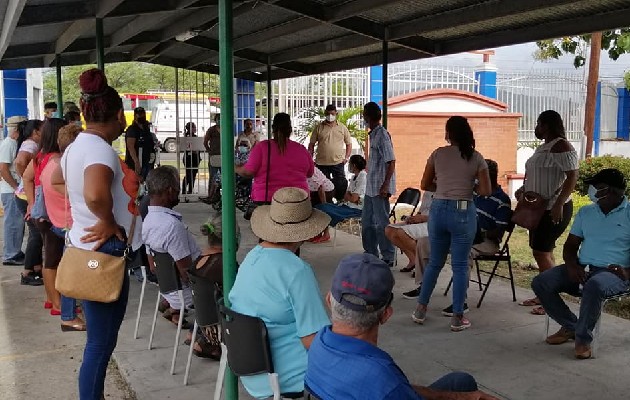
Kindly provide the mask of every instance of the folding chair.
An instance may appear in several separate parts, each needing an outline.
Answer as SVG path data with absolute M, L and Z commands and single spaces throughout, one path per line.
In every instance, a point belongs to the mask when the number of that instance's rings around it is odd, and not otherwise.
M 174 373 L 177 355 L 185 308 L 183 292 L 181 282 L 173 258 L 167 253 L 160 253 L 150 250 L 154 260 L 156 273 L 159 287 L 159 291 L 156 302 L 148 348 L 150 351 L 152 348 L 153 338 L 157 319 L 159 304 L 163 294 L 177 291 L 178 296 L 182 307 L 179 318 L 174 344 L 170 373 L 172 376 Z
M 184 385 L 188 384 L 189 373 L 192 359 L 193 349 L 196 338 L 198 328 L 206 327 L 219 324 L 219 320 L 216 301 L 217 293 L 219 289 L 210 280 L 188 273 L 193 294 L 193 300 L 195 308 L 195 319 L 191 341 L 189 350 L 184 379 Z
M 591 344 L 591 358 L 595 358 L 598 351 L 601 333 L 601 325 L 602 315 L 604 311 L 605 305 L 610 301 L 619 301 L 625 298 L 630 297 L 630 289 L 629 291 L 606 297 L 603 302 L 600 312 L 600 317 L 597 322 L 593 331 L 593 341 Z M 545 324 L 545 330 L 543 340 L 545 340 L 549 335 L 550 321 L 550 317 L 546 313 Z M 572 296 L 580 299 L 580 296 Z
M 420 202 L 421 196 L 421 190 L 414 188 L 405 188 L 397 199 L 394 205 L 390 211 L 389 218 L 392 223 L 397 223 L 396 209 L 399 204 L 405 204 L 413 206 L 410 216 L 414 214 Z M 397 267 L 397 252 L 395 248 L 394 261 L 394 266 Z M 401 218 L 401 221 L 405 220 Z M 402 249 L 401 252 L 402 255 Z
M 514 280 L 511 260 L 511 256 L 509 248 L 509 242 L 515 227 L 514 223 L 510 222 L 505 232 L 507 235 L 500 250 L 496 254 L 486 255 L 478 255 L 474 259 L 477 275 L 477 280 L 471 279 L 471 282 L 478 283 L 480 292 L 484 286 L 482 295 L 477 304 L 477 308 L 480 308 L 481 304 L 494 277 L 497 276 L 506 279 L 510 281 L 513 298 L 514 303 L 516 301 Z M 509 276 L 505 276 L 497 273 L 497 269 L 501 261 L 507 261 Z M 494 261 L 494 265 L 492 271 L 488 272 L 480 269 L 479 261 Z M 444 293 L 445 297 L 448 293 L 453 281 L 452 277 Z M 481 277 L 482 273 L 489 275 L 487 282 L 482 282 Z
M 305 393 L 280 393 L 279 378 L 274 369 L 267 329 L 262 319 L 238 313 L 225 306 L 222 298 L 217 302 L 222 336 L 222 353 L 215 391 L 214 400 L 220 400 L 225 372 L 227 364 L 236 376 L 249 376 L 267 373 L 273 393 L 273 399 L 278 400 L 282 398 L 295 399 L 302 398 Z
M 144 264 L 142 256 L 141 251 L 145 251 L 145 247 L 141 247 L 139 251 L 137 252 L 135 258 L 131 262 L 129 266 L 127 271 L 129 276 L 135 276 L 133 271 L 139 268 L 141 271 L 142 281 L 141 286 L 141 290 L 135 325 L 134 334 L 134 339 L 138 338 L 139 325 L 144 298 L 146 288 L 147 280 L 147 273 L 146 268 L 147 268 Z

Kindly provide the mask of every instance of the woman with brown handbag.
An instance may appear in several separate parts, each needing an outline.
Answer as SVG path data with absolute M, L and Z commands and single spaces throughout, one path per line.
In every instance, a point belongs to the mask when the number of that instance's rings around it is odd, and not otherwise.
M 526 171 L 524 185 L 515 193 L 519 203 L 526 200 L 524 194 L 530 193 L 534 196 L 538 195 L 546 202 L 546 209 L 536 227 L 529 230 L 529 244 L 540 273 L 556 266 L 553 251 L 557 240 L 566 229 L 572 219 L 573 207 L 571 196 L 576 184 L 578 175 L 578 158 L 577 153 L 571 144 L 566 140 L 565 130 L 561 116 L 556 111 L 548 110 L 539 115 L 535 132 L 537 139 L 545 141 L 536 150 L 526 163 Z M 536 297 L 518 303 L 524 306 L 537 306 L 530 312 L 535 315 L 544 315 L 545 311 Z
M 95 68 L 84 72 L 79 78 L 82 94 L 80 100 L 81 111 L 86 122 L 86 130 L 80 134 L 64 153 L 61 163 L 71 209 L 73 224 L 68 234 L 70 245 L 78 249 L 95 252 L 94 260 L 88 263 L 88 268 L 99 269 L 99 265 L 97 252 L 120 257 L 141 247 L 141 222 L 137 211 L 136 200 L 139 183 L 138 176 L 121 162 L 111 143 L 122 134 L 126 126 L 122 100 L 117 91 L 108 85 L 104 72 Z M 79 376 L 79 400 L 100 400 L 103 396 L 104 382 L 108 363 L 116 344 L 119 329 L 125 314 L 130 283 L 122 265 L 120 273 L 124 276 L 117 300 L 109 302 L 86 300 L 82 302 L 87 328 L 87 339 Z M 85 268 L 77 260 L 76 269 Z M 58 289 L 61 265 L 57 281 Z M 100 282 L 104 286 L 110 282 Z

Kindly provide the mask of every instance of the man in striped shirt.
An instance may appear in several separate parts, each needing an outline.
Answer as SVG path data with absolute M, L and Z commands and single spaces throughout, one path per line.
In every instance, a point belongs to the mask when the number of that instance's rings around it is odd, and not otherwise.
M 494 160 L 486 159 L 492 187 L 492 194 L 488 197 L 475 195 L 474 200 L 477 216 L 477 233 L 469 260 L 471 268 L 474 257 L 484 254 L 494 254 L 499 251 L 501 241 L 511 219 L 511 200 L 498 183 L 498 165 Z M 417 240 L 416 274 L 420 274 L 415 281 L 421 285 L 422 281 L 422 275 L 424 268 L 428 263 L 430 247 L 428 243 L 428 237 L 422 237 Z M 403 297 L 410 299 L 417 299 L 420 290 L 419 288 L 403 293 Z M 452 317 L 452 305 L 443 310 L 443 315 Z M 468 312 L 468 307 L 465 302 L 464 312 Z

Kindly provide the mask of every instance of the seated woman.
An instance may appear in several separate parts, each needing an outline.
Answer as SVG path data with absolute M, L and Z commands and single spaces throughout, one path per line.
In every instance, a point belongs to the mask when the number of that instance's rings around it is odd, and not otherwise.
M 408 258 L 409 262 L 407 266 L 401 269 L 400 272 L 410 272 L 414 270 L 414 264 L 416 249 L 416 242 L 421 238 L 428 237 L 428 218 L 430 206 L 433 198 L 433 192 L 425 191 L 423 194 L 420 208 L 417 214 L 409 217 L 403 222 L 395 224 L 391 224 L 385 228 L 385 235 L 391 242 L 395 246 L 401 249 Z
M 353 218 L 360 218 L 362 213 L 363 203 L 367 182 L 366 161 L 364 157 L 360 155 L 354 155 L 350 157 L 348 164 L 350 172 L 354 174 L 353 178 L 349 181 L 348 189 L 344 196 L 344 201 L 336 205 L 330 203 L 320 204 L 315 207 L 328 214 L 331 218 L 330 226 L 335 226 L 340 222 L 346 219 Z M 330 239 L 329 231 L 327 226 L 320 242 L 326 241 Z
M 311 202 L 314 207 L 319 204 L 322 204 L 331 202 L 333 197 L 334 191 L 334 185 L 332 181 L 326 177 L 323 173 L 319 168 L 315 167 L 313 176 L 309 177 L 307 181 L 310 191 L 311 198 Z
M 218 285 L 222 288 L 223 277 L 222 240 L 222 218 L 220 214 L 215 214 L 205 223 L 201 227 L 201 231 L 203 235 L 207 236 L 207 245 L 203 250 L 197 260 L 193 263 L 189 269 L 190 274 L 207 280 Z M 218 361 L 221 356 L 221 351 L 218 325 L 208 327 L 200 328 L 193 348 L 193 352 L 197 357 L 208 358 Z M 240 241 L 240 233 L 239 226 L 235 225 L 236 230 L 237 248 Z M 186 341 L 189 345 L 192 336 L 190 334 Z
M 274 367 L 279 376 L 281 393 L 298 393 L 304 391 L 304 380 L 307 364 L 307 351 L 316 333 L 330 323 L 324 307 L 317 281 L 311 267 L 294 253 L 304 242 L 325 229 L 331 219 L 321 211 L 312 209 L 308 193 L 301 189 L 290 187 L 276 190 L 271 205 L 258 206 L 251 217 L 252 232 L 263 241 L 249 252 L 240 267 L 233 287 L 228 296 L 234 311 L 247 315 L 261 318 L 267 326 Z M 266 374 L 240 378 L 244 386 L 254 398 L 268 398 L 273 394 Z
M 194 237 L 182 221 L 182 216 L 172 209 L 179 203 L 180 184 L 178 171 L 173 166 L 161 166 L 149 172 L 146 182 L 150 199 L 147 215 L 142 224 L 142 239 L 147 248 L 150 270 L 155 273 L 155 264 L 149 250 L 161 253 L 168 253 L 174 261 L 183 286 L 184 304 L 182 304 L 176 292 L 162 294 L 170 306 L 162 315 L 176 325 L 179 321 L 179 318 L 183 318 L 184 310 L 192 305 L 192 292 L 189 285 L 188 269 L 201 253 Z M 191 325 L 184 321 L 181 326 L 188 329 Z

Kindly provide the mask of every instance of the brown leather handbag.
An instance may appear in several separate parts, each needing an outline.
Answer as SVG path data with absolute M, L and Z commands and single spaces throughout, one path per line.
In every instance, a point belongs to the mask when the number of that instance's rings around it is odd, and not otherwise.
M 517 225 L 527 229 L 532 230 L 537 228 L 547 208 L 548 200 L 543 198 L 540 194 L 532 191 L 528 191 L 523 193 L 521 198 L 518 202 L 515 210 L 512 216 L 512 221 Z

